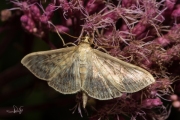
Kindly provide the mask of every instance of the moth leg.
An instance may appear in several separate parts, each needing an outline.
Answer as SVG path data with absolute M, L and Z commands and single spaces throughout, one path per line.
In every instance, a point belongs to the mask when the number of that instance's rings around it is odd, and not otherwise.
M 72 46 L 77 46 L 77 45 L 71 42 L 67 43 L 62 46 L 74 45 Z
M 97 46 L 99 47 L 95 50 L 100 50 L 100 49 L 104 51 L 105 53 L 109 54 L 109 52 L 107 50 L 100 46 Z

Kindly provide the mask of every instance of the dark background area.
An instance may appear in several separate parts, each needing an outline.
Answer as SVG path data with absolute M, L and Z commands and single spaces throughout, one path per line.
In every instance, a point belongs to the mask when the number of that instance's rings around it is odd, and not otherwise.
M 48 86 L 46 81 L 40 80 L 33 76 L 20 62 L 23 57 L 27 54 L 33 51 L 49 50 L 50 49 L 47 44 L 43 41 L 39 39 L 34 37 L 22 29 L 21 24 L 18 17 L 14 17 L 11 21 L 0 22 L 0 120 L 15 120 L 13 119 L 22 120 L 38 120 L 45 119 L 58 120 L 56 119 L 63 120 L 74 120 L 87 119 L 87 115 L 88 114 L 84 113 L 83 119 L 77 111 L 77 109 L 73 115 L 73 110 L 69 110 L 75 107 L 76 103 L 76 95 L 64 95 L 57 92 L 52 88 Z M 11 4 L 7 1 L 3 0 L 0 3 L 0 11 L 8 8 L 12 8 Z M 54 35 L 50 35 L 54 42 L 57 46 L 61 46 L 62 42 L 57 35 L 53 34 Z M 23 110 L 22 114 L 16 113 L 8 113 L 7 110 L 12 111 L 14 104 L 19 110 L 20 106 Z
M 15 120 L 13 119 L 22 120 L 41 120 L 48 119 L 55 120 L 87 120 L 91 113 L 90 111 L 88 115 L 82 108 L 83 118 L 80 115 L 77 109 L 73 115 L 73 110 L 69 110 L 77 106 L 76 99 L 76 94 L 70 95 L 64 95 L 59 93 L 52 88 L 48 86 L 47 81 L 40 80 L 31 74 L 20 62 L 23 57 L 27 54 L 34 51 L 50 50 L 49 46 L 43 41 L 26 32 L 22 27 L 18 17 L 14 17 L 11 21 L 0 22 L 0 120 Z M 62 46 L 62 41 L 58 38 L 57 34 L 50 33 L 49 36 L 54 44 L 57 48 Z M 172 107 L 172 111 L 169 120 L 180 120 L 180 112 Z M 5 0 L 1 0 L 0 5 L 0 11 L 4 9 L 11 8 L 11 4 Z M 17 113 L 8 113 L 7 110 L 12 111 L 14 104 L 18 108 L 22 107 L 23 111 L 21 114 Z

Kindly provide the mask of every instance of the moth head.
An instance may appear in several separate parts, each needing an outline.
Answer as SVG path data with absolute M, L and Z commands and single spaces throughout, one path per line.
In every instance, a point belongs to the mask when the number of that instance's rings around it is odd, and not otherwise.
M 85 38 L 84 36 L 81 42 L 91 44 L 93 43 L 91 38 L 89 36 L 85 36 Z

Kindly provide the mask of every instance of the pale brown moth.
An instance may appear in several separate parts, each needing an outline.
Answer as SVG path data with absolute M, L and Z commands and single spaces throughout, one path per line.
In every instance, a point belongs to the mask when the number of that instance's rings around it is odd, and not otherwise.
M 101 100 L 106 100 L 116 98 L 121 96 L 123 92 L 127 93 L 131 93 L 136 92 L 155 82 L 155 80 L 151 74 L 147 71 L 139 67 L 126 62 L 120 60 L 96 49 L 91 48 L 89 41 L 90 41 L 90 37 L 85 37 L 85 39 L 81 41 L 78 46 L 69 47 L 60 49 L 38 52 L 31 53 L 27 55 L 22 59 L 21 63 L 31 71 L 34 75 L 40 79 L 48 81 L 49 86 L 50 86 L 59 92 L 65 94 L 71 94 L 76 93 L 83 90 L 83 106 L 86 106 L 87 99 L 86 94 L 93 98 Z

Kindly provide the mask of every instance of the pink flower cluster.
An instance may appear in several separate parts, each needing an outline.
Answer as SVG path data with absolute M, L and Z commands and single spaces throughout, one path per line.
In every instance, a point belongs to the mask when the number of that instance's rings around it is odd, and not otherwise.
M 125 120 L 127 115 L 132 120 L 139 119 L 137 120 L 146 119 L 148 120 L 153 119 L 159 119 L 164 120 L 169 116 L 170 108 L 163 103 L 167 103 L 171 104 L 170 100 L 178 102 L 180 93 L 180 82 L 178 82 L 180 73 L 180 67 L 179 63 L 180 59 L 180 2 L 177 0 L 105 0 L 53 0 L 49 1 L 37 0 L 27 0 L 21 1 L 15 0 L 11 0 L 14 6 L 11 10 L 21 10 L 21 15 L 20 20 L 24 30 L 45 41 L 52 49 L 56 48 L 47 37 L 50 32 L 56 32 L 55 27 L 56 27 L 59 33 L 62 34 L 67 33 L 73 36 L 83 36 L 87 34 L 93 38 L 96 45 L 105 48 L 111 55 L 123 60 L 141 67 L 149 71 L 155 78 L 156 82 L 147 88 L 132 94 L 125 94 L 120 98 L 107 101 L 95 101 L 96 105 L 94 106 L 96 110 L 89 118 L 93 120 L 111 118 L 109 117 L 119 120 Z M 173 106 L 180 108 L 180 103 L 178 107 L 173 101 Z M 70 38 L 72 43 L 76 40 Z M 177 94 L 175 98 L 170 95 Z M 91 106 L 91 102 L 89 102 L 89 106 Z M 53 27 L 50 22 L 54 24 Z

